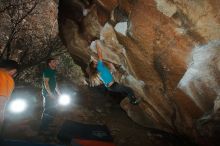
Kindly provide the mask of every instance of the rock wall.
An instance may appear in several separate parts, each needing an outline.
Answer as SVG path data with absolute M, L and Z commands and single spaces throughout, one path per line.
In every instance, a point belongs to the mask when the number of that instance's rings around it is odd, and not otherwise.
M 214 101 L 218 93 L 219 82 L 218 81 L 218 51 L 219 45 L 218 41 L 212 42 L 220 39 L 220 20 L 219 9 L 220 1 L 216 0 L 193 1 L 187 0 L 104 0 L 90 1 L 68 0 L 64 2 L 60 1 L 59 17 L 60 33 L 68 49 L 81 66 L 85 68 L 89 61 L 91 56 L 96 56 L 96 51 L 93 40 L 98 40 L 102 46 L 104 60 L 111 62 L 118 71 L 115 75 L 116 80 L 133 88 L 142 101 L 139 107 L 134 107 L 129 104 L 126 99 L 120 103 L 122 107 L 132 119 L 146 127 L 155 127 L 170 132 L 189 135 L 191 136 L 196 135 L 195 124 L 196 119 L 198 119 L 206 112 L 212 109 Z M 206 45 L 201 48 L 197 46 Z
M 59 4 L 57 0 L 46 1 L 38 0 L 22 0 L 18 1 L 10 0 L 5 1 L 0 1 L 0 32 L 1 30 L 0 39 L 0 60 L 8 58 L 18 61 L 20 65 L 18 76 L 16 78 L 16 85 L 27 83 L 39 88 L 41 88 L 42 84 L 42 72 L 46 66 L 46 59 L 51 56 L 59 59 L 60 63 L 58 67 L 58 76 L 63 79 L 61 81 L 67 80 L 75 83 L 79 85 L 84 82 L 84 75 L 80 67 L 74 63 L 69 53 L 67 52 L 58 35 L 58 8 Z
M 20 61 L 22 54 L 26 51 L 35 52 L 39 55 L 43 51 L 42 47 L 45 43 L 46 39 L 50 37 L 52 39 L 56 37 L 58 33 L 58 23 L 57 19 L 58 13 L 58 4 L 54 1 L 35 1 L 21 0 L 18 4 L 14 1 L 4 1 L 0 2 L 1 6 L 0 7 L 0 17 L 1 15 L 0 22 L 1 22 L 0 27 L 2 34 L 0 37 L 0 53 L 2 53 L 4 49 L 10 42 L 12 51 L 10 58 Z M 41 52 L 37 48 L 41 49 Z M 29 47 L 29 50 L 26 49 Z M 35 46 L 39 46 L 35 48 Z

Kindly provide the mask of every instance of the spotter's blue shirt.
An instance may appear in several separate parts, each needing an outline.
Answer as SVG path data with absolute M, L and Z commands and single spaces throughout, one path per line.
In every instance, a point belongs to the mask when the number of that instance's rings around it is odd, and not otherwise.
M 105 86 L 109 86 L 107 85 L 113 81 L 113 77 L 109 69 L 105 66 L 101 60 L 98 60 L 97 66 L 97 70 L 99 74 L 100 78 L 105 85 Z

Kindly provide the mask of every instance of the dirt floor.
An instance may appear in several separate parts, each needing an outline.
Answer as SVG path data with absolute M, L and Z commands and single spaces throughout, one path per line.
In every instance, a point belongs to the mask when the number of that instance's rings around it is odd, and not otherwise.
M 48 131 L 43 134 L 39 135 L 38 132 L 40 122 L 40 118 L 42 110 L 42 99 L 38 92 L 32 93 L 36 95 L 33 99 L 30 106 L 33 110 L 28 110 L 23 116 L 19 115 L 15 116 L 7 114 L 8 118 L 6 127 L 5 136 L 6 138 L 22 140 L 32 141 L 40 143 L 48 143 L 59 144 L 63 143 L 57 139 L 57 135 L 62 125 L 65 120 L 69 120 L 76 121 L 84 123 L 97 124 L 105 124 L 109 129 L 116 145 L 117 146 L 170 146 L 174 145 L 171 141 L 158 134 L 151 135 L 147 128 L 138 125 L 132 121 L 120 107 L 120 103 L 121 97 L 111 96 L 106 92 L 102 89 L 97 88 L 83 87 L 77 88 L 72 86 L 68 86 L 68 92 L 73 93 L 72 102 L 70 106 L 65 108 L 61 107 L 58 107 L 58 112 L 56 117 L 54 121 Z

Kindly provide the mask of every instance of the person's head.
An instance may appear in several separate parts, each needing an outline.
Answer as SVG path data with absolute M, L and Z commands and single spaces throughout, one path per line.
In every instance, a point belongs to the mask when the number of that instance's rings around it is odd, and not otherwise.
M 14 77 L 16 74 L 18 70 L 19 66 L 17 62 L 13 60 L 3 60 L 2 62 L 1 60 L 0 67 L 1 68 L 7 71 L 10 75 Z
M 97 65 L 97 61 L 96 60 L 92 60 L 89 64 L 89 71 L 91 75 L 97 74 L 97 67 L 96 69 Z
M 92 69 L 96 70 L 97 64 L 98 62 L 96 60 L 92 60 L 89 64 L 89 68 Z
M 92 68 L 96 69 L 98 61 L 97 63 L 97 60 L 92 60 L 89 65 L 91 69 Z
M 49 67 L 54 70 L 55 70 L 58 64 L 58 60 L 54 58 L 49 58 L 48 57 L 47 62 L 48 67 Z

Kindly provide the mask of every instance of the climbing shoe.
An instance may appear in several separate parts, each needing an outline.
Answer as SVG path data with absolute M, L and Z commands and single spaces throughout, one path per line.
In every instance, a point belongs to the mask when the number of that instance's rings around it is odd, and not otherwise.
M 140 102 L 141 101 L 135 98 L 134 97 L 131 101 L 130 99 L 130 103 L 134 105 L 138 105 Z

